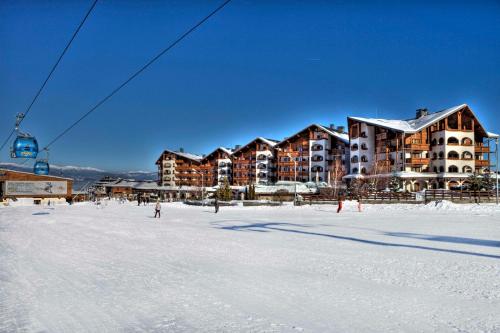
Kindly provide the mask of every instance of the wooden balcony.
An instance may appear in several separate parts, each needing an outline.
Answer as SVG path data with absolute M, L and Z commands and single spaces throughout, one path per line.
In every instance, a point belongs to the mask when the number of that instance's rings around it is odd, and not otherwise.
M 475 166 L 478 167 L 489 167 L 489 160 L 476 160 L 475 162 Z
M 406 161 L 406 163 L 413 165 L 428 165 L 430 161 L 430 158 L 407 158 Z
M 423 144 L 411 143 L 413 144 L 409 144 L 405 145 L 405 148 L 408 149 L 416 151 L 429 151 L 430 149 L 430 145 L 428 144 Z
M 478 145 L 476 145 L 475 148 L 475 152 L 478 153 L 488 153 L 490 152 L 490 148 L 486 146 Z

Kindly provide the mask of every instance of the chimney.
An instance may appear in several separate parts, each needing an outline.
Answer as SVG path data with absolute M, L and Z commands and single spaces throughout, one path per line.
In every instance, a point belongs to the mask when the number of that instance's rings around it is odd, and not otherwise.
M 330 124 L 329 127 L 329 129 L 334 130 L 335 130 L 335 125 L 334 124 Z
M 416 118 L 418 119 L 427 115 L 428 115 L 428 109 L 426 108 L 421 108 L 416 110 Z
M 342 133 L 346 132 L 345 131 L 345 127 L 343 126 L 338 126 L 337 128 L 337 132 Z
M 184 153 L 184 149 L 185 148 L 181 147 L 179 148 L 179 152 Z

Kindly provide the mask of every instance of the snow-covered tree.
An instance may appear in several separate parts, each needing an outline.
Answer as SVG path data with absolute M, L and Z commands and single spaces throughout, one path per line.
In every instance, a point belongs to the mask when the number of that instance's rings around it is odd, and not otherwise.
M 401 188 L 402 181 L 401 176 L 400 178 L 394 170 L 390 179 L 388 186 L 391 191 L 394 192 L 398 192 Z

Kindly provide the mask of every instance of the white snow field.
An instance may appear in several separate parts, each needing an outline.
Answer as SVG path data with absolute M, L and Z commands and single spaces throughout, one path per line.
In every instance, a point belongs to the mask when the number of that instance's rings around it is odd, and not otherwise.
M 111 202 L 101 210 L 90 204 L 60 205 L 50 209 L 46 207 L 0 207 L 0 332 L 371 332 L 500 332 L 500 209 L 493 205 L 457 205 L 449 203 L 422 205 L 367 205 L 362 213 L 356 212 L 354 204 L 347 204 L 344 212 L 336 215 L 334 206 L 272 207 L 222 207 L 219 214 L 213 214 L 213 208 L 186 206 L 179 203 L 163 204 L 162 219 L 153 219 L 153 205 L 147 207 Z

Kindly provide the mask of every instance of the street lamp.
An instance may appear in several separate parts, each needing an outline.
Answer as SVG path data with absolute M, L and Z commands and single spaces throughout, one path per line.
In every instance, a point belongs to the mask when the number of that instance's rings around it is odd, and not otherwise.
M 498 206 L 499 202 L 499 184 L 498 177 L 499 171 L 498 167 L 499 163 L 498 158 L 498 140 L 499 142 L 498 136 L 495 140 L 496 150 L 496 171 L 496 203 Z
M 294 165 L 294 205 L 298 204 L 297 203 L 297 162 L 294 157 L 293 159 Z M 292 158 L 292 157 L 290 153 L 287 153 L 287 155 L 291 160 Z
M 204 174 L 200 171 L 194 170 L 196 169 L 191 169 L 192 171 L 201 175 L 201 179 L 202 183 L 201 185 L 202 189 L 201 197 L 202 203 L 203 204 L 205 188 L 204 187 Z

